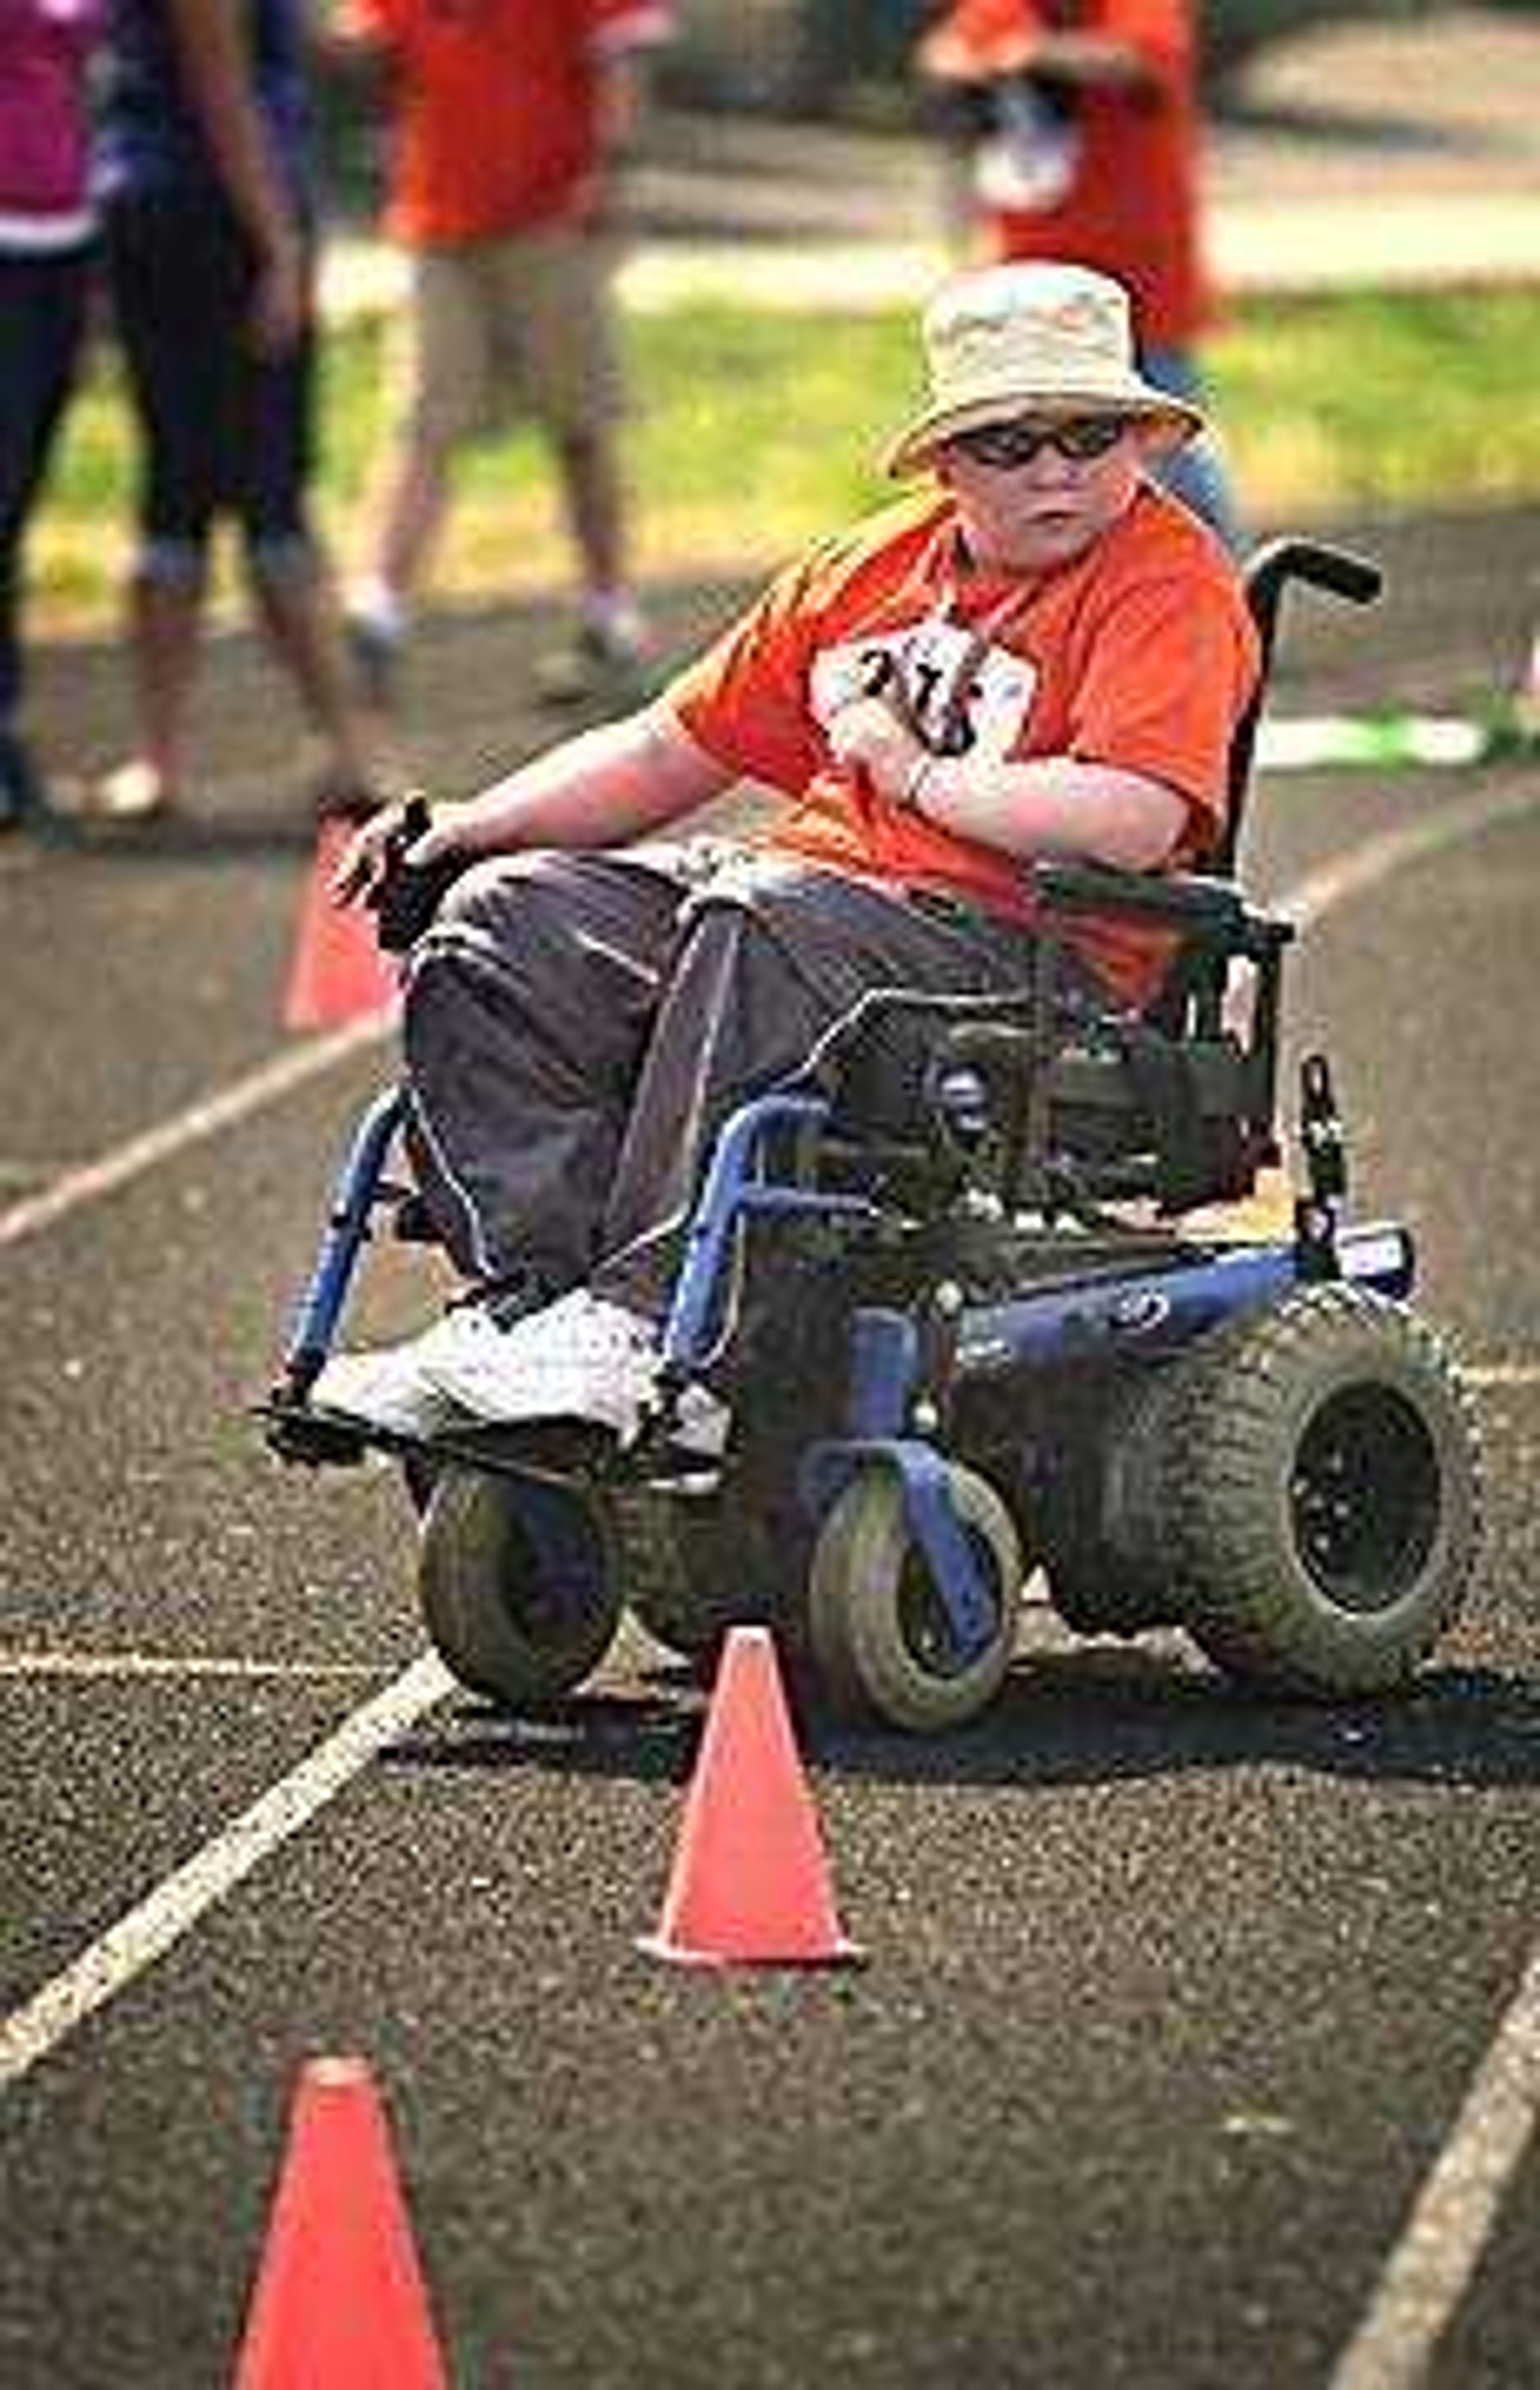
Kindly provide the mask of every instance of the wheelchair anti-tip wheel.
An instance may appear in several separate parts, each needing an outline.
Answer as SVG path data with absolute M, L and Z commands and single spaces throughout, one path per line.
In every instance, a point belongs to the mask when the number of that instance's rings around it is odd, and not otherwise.
M 1018 1537 L 1007 1506 L 984 1479 L 954 1463 L 947 1471 L 952 1505 L 995 1608 L 994 1628 L 983 1650 L 966 1662 L 959 1656 L 943 1600 L 909 1523 L 900 1478 L 892 1467 L 871 1464 L 854 1474 L 828 1512 L 815 1547 L 808 1593 L 808 1631 L 812 1662 L 823 1696 L 833 1710 L 852 1716 L 872 1712 L 889 1726 L 921 1734 L 944 1730 L 969 1721 L 995 1699 L 1007 1668 L 1015 1643 L 1023 1571 Z
M 1328 1699 L 1391 1691 L 1409 1679 L 1458 1614 L 1471 1584 L 1481 1535 L 1480 1455 L 1474 1421 L 1455 1368 L 1436 1334 L 1409 1309 L 1364 1289 L 1332 1283 L 1306 1289 L 1213 1333 L 1164 1374 L 1161 1400 L 1144 1414 L 1145 1458 L 1154 1473 L 1136 1507 L 1148 1520 L 1164 1512 L 1183 1626 L 1227 1674 L 1277 1690 Z
M 539 1710 L 573 1690 L 602 1660 L 619 1625 L 622 1600 L 606 1523 L 597 1504 L 565 1488 L 445 1465 L 434 1483 L 423 1530 L 418 1570 L 418 1596 L 429 1634 L 446 1664 L 464 1685 L 518 1711 Z

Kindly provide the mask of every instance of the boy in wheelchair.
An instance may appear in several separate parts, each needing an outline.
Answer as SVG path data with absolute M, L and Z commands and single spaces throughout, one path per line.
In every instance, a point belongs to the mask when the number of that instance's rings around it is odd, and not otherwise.
M 1070 266 L 1018 263 L 957 276 L 934 300 L 923 323 L 929 396 L 887 456 L 893 475 L 927 477 L 918 493 L 813 550 L 647 711 L 576 739 L 432 822 L 406 860 L 458 877 L 405 966 L 407 1132 L 425 1207 L 471 1293 L 406 1345 L 329 1359 L 310 1393 L 316 1407 L 404 1437 L 536 1420 L 583 1420 L 629 1443 L 648 1409 L 687 1226 L 721 1128 L 745 1099 L 794 1079 L 821 1038 L 874 986 L 947 996 L 1019 993 L 1032 979 L 1039 920 L 1030 871 L 1044 857 L 1162 876 L 1223 847 L 1233 743 L 1258 680 L 1257 634 L 1232 564 L 1211 535 L 1148 478 L 1151 462 L 1200 428 L 1196 412 L 1139 378 L 1125 293 L 1108 277 Z M 1161 921 L 1086 910 L 1065 917 L 1060 992 L 1096 1011 L 1134 1014 L 1161 982 L 1173 939 Z M 766 831 L 749 843 L 661 839 L 742 779 L 768 784 L 787 800 Z M 357 901 L 378 887 L 401 821 L 384 815 L 360 831 L 340 874 L 339 894 Z M 700 1385 L 674 1407 L 678 1439 L 705 1452 L 721 1446 L 727 1420 Z

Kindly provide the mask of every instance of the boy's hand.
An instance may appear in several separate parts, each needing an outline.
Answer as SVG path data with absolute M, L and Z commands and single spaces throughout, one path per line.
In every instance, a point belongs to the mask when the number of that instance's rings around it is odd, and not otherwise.
M 435 825 L 425 800 L 416 793 L 370 816 L 353 833 L 331 875 L 327 892 L 339 906 L 368 901 L 393 869 L 404 864 L 416 868 L 437 861 L 457 850 L 457 842 L 447 819 Z
M 866 695 L 853 700 L 832 715 L 827 733 L 831 750 L 838 763 L 862 773 L 879 797 L 892 803 L 902 803 L 908 775 L 926 751 L 921 742 L 889 702 L 880 695 Z

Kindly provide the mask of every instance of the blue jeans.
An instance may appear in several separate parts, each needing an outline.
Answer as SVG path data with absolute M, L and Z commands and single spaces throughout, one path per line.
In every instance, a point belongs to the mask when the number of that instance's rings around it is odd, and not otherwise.
M 1215 441 L 1209 434 L 1186 443 L 1161 464 L 1159 476 L 1163 485 L 1191 508 L 1235 555 L 1240 555 L 1246 543 L 1233 495 Z M 1169 348 L 1145 349 L 1140 361 L 1145 377 L 1160 390 L 1201 407 L 1204 404 L 1203 382 L 1195 361 L 1188 352 Z

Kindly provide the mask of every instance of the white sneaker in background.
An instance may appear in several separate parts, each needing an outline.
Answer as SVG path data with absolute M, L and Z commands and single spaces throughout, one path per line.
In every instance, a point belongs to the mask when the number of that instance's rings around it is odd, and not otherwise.
M 615 708 L 643 703 L 655 693 L 661 677 L 648 639 L 637 621 L 581 621 L 565 642 L 535 659 L 534 677 L 537 700 L 547 707 L 563 707 L 599 704 Z

